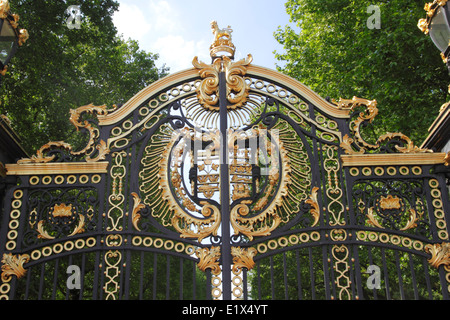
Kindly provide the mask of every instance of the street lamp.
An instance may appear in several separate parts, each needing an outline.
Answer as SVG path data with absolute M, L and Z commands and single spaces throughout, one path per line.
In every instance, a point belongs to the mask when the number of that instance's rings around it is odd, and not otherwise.
M 9 4 L 8 0 L 0 0 L 0 73 L 3 77 L 6 73 L 9 62 L 16 52 L 18 47 L 24 44 L 28 37 L 28 33 L 26 29 L 19 29 L 18 25 L 19 15 L 11 13 Z
M 426 4 L 424 9 L 427 11 L 427 15 L 426 19 L 420 19 L 417 26 L 426 34 L 430 34 L 432 40 L 436 46 L 441 52 L 441 56 L 443 60 L 447 65 L 450 73 L 450 2 L 447 0 L 434 0 L 434 2 Z

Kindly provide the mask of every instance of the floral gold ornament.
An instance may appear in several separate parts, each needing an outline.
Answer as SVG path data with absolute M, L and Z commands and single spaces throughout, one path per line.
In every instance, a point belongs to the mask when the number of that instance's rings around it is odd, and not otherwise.
M 418 28 L 427 35 L 429 32 L 429 27 L 431 23 L 431 20 L 434 16 L 436 12 L 439 8 L 444 6 L 447 4 L 448 0 L 434 0 L 433 2 L 427 3 L 425 4 L 424 9 L 426 12 L 426 16 L 428 17 L 420 19 L 418 23 Z
M 214 275 L 218 275 L 221 273 L 221 269 L 219 264 L 219 260 L 221 256 L 221 252 L 220 247 L 213 246 L 210 248 L 201 248 L 197 249 L 195 253 L 199 257 L 198 268 L 202 271 L 206 271 L 206 269 L 211 269 L 211 273 Z
M 78 132 L 81 129 L 89 131 L 89 140 L 86 146 L 81 150 L 75 152 L 70 144 L 62 141 L 50 142 L 44 145 L 38 150 L 36 155 L 34 155 L 30 158 L 25 158 L 18 161 L 17 164 L 42 163 L 48 163 L 53 161 L 57 158 L 55 154 L 47 155 L 50 151 L 61 149 L 60 150 L 67 151 L 74 156 L 81 156 L 85 155 L 85 162 L 96 162 L 100 160 L 104 160 L 106 156 L 110 151 L 105 141 L 100 140 L 96 146 L 94 146 L 99 134 L 98 129 L 93 127 L 90 121 L 86 120 L 81 120 L 82 116 L 86 114 L 107 114 L 108 112 L 106 105 L 100 106 L 96 106 L 89 104 L 70 111 L 71 114 L 70 121 L 76 128 Z M 92 157 L 95 153 L 96 157 Z
M 6 253 L 8 254 L 3 254 L 2 263 L 3 264 L 1 268 L 2 272 L 1 277 L 3 282 L 9 282 L 14 274 L 17 278 L 21 278 L 25 275 L 27 271 L 24 267 L 25 263 L 29 262 L 30 258 L 29 254 L 15 255 L 10 253 Z
M 431 254 L 431 258 L 427 261 L 431 264 L 430 265 L 436 268 L 438 268 L 442 265 L 447 266 L 445 267 L 450 267 L 450 243 L 446 242 L 442 242 L 444 243 L 429 244 L 425 246 L 425 250 L 426 252 Z
M 361 134 L 362 124 L 366 122 L 372 123 L 377 114 L 378 114 L 377 101 L 353 97 L 353 99 L 340 99 L 337 103 L 337 108 L 353 111 L 361 107 L 365 107 L 365 110 L 359 113 L 357 119 L 350 122 L 350 128 L 354 138 L 350 137 L 348 134 L 344 135 L 340 145 L 348 155 L 363 154 L 370 150 L 374 150 L 379 149 L 382 143 L 394 141 L 398 141 L 394 147 L 396 152 L 409 154 L 416 153 L 431 153 L 434 151 L 427 149 L 423 149 L 414 145 L 413 141 L 408 137 L 401 133 L 387 133 L 379 137 L 375 143 L 369 143 L 365 141 Z M 397 144 L 404 144 L 401 146 Z
M 132 194 L 133 200 L 132 222 L 136 230 L 141 231 L 141 230 L 138 225 L 141 219 L 141 216 L 140 211 L 145 208 L 145 205 L 140 198 L 137 193 L 133 192 Z
M 231 253 L 233 257 L 233 271 L 236 275 L 242 268 L 246 268 L 249 271 L 253 269 L 255 265 L 255 263 L 253 259 L 254 257 L 257 253 L 257 249 L 250 247 L 251 248 L 232 247 L 231 249 Z

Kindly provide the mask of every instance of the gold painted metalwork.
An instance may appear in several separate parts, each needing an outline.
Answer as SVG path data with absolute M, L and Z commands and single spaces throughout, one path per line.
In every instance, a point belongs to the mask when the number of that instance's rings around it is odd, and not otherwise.
M 346 154 L 356 155 L 365 153 L 366 151 L 378 149 L 382 143 L 395 139 L 402 140 L 405 144 L 404 148 L 397 145 L 395 147 L 398 152 L 407 154 L 412 153 L 430 153 L 434 151 L 427 149 L 423 149 L 414 145 L 413 141 L 408 137 L 401 133 L 388 133 L 379 137 L 377 141 L 373 144 L 366 142 L 361 135 L 361 127 L 362 123 L 367 122 L 372 123 L 378 112 L 377 104 L 376 100 L 371 100 L 354 97 L 351 99 L 341 99 L 337 102 L 338 108 L 342 108 L 348 110 L 353 111 L 357 108 L 361 107 L 365 107 L 365 112 L 360 112 L 356 120 L 350 122 L 350 128 L 353 134 L 354 138 L 347 135 L 344 135 L 340 145 L 344 150 Z M 354 150 L 353 145 L 357 146 L 358 150 Z
M 431 258 L 427 260 L 430 264 L 430 265 L 436 268 L 438 268 L 442 265 L 448 267 L 450 267 L 450 243 L 446 242 L 442 242 L 444 243 L 429 244 L 425 246 L 425 250 L 426 252 L 431 254 Z
M 225 56 L 214 60 L 212 66 L 198 61 L 198 57 L 195 57 L 192 62 L 195 68 L 197 68 L 202 79 L 200 85 L 197 89 L 197 96 L 200 103 L 206 110 L 217 112 L 219 111 L 219 107 L 218 103 L 219 99 L 219 72 L 225 72 L 227 91 L 227 99 L 230 103 L 227 107 L 228 110 L 234 110 L 243 106 L 247 100 L 250 88 L 244 79 L 248 65 L 252 62 L 253 57 L 249 54 L 247 58 L 234 62 L 229 58 Z
M 21 278 L 25 275 L 27 271 L 24 267 L 25 263 L 29 262 L 30 258 L 29 254 L 16 255 L 10 254 L 12 253 L 3 254 L 3 257 L 1 261 L 3 265 L 2 265 L 1 269 L 2 271 L 1 278 L 3 282 L 9 282 L 14 274 L 17 278 Z
M 127 157 L 127 153 L 123 151 L 113 153 L 114 162 L 110 170 L 110 174 L 112 181 L 112 186 L 111 193 L 108 198 L 108 200 L 110 207 L 107 213 L 108 222 L 107 231 L 122 231 L 123 227 L 121 224 L 124 215 L 123 206 L 125 199 L 123 192 L 123 181 L 126 175 L 126 168 L 123 163 L 125 158 Z
M 211 24 L 212 33 L 214 34 L 214 40 L 210 48 L 210 54 L 213 59 L 222 56 L 220 53 L 224 53 L 228 54 L 233 58 L 235 53 L 236 48 L 232 42 L 232 38 L 231 34 L 233 31 L 229 25 L 227 28 L 219 28 L 217 21 L 212 21 Z
M 201 271 L 206 271 L 206 269 L 211 269 L 211 273 L 214 275 L 218 275 L 221 273 L 221 269 L 219 264 L 219 260 L 221 256 L 220 247 L 217 247 L 213 246 L 210 248 L 201 248 L 197 249 L 195 253 L 198 257 L 199 258 L 198 267 Z
M 444 160 L 444 164 L 445 166 L 449 166 L 450 164 L 450 152 L 449 152 L 445 155 Z
M 139 231 L 141 231 L 141 230 L 138 225 L 141 219 L 141 216 L 140 211 L 145 208 L 145 205 L 140 198 L 137 193 L 134 192 L 131 194 L 133 198 L 133 204 L 132 219 L 132 223 L 135 229 Z
M 232 270 L 235 274 L 240 272 L 242 268 L 246 268 L 248 271 L 253 269 L 255 265 L 255 263 L 253 259 L 256 254 L 257 254 L 257 250 L 255 248 L 249 247 L 251 248 L 232 247 L 231 250 L 231 254 L 233 257 L 233 266 Z
M 336 146 L 328 145 L 324 145 L 322 149 L 325 151 L 323 165 L 327 175 L 326 195 L 330 200 L 327 207 L 329 213 L 331 213 L 331 218 L 329 222 L 330 226 L 341 226 L 346 224 L 345 220 L 343 219 L 344 207 L 341 200 L 343 196 L 343 192 L 340 186 L 339 176 L 340 166 L 340 162 L 338 161 L 337 148 Z
M 122 253 L 118 250 L 110 250 L 106 252 L 104 259 L 106 264 L 105 276 L 107 280 L 103 288 L 106 295 L 105 300 L 114 300 L 118 299 L 117 294 L 120 288 L 119 282 L 120 270 L 120 264 L 122 260 Z
M 332 248 L 332 256 L 335 258 L 333 267 L 337 274 L 336 278 L 335 283 L 339 291 L 338 296 L 340 301 L 346 299 L 350 300 L 352 296 L 350 290 L 351 285 L 351 281 L 349 277 L 349 273 L 350 267 L 347 261 L 349 257 L 349 251 L 347 245 L 334 245 Z
M 312 206 L 312 208 L 310 211 L 314 219 L 312 226 L 313 228 L 319 222 L 320 214 L 320 210 L 317 197 L 319 188 L 318 187 L 314 187 L 312 190 L 311 197 L 304 202 Z
M 153 136 L 151 142 L 145 149 L 145 153 L 141 162 L 143 166 L 139 174 L 141 179 L 140 190 L 145 204 L 152 208 L 152 215 L 160 220 L 164 226 L 173 226 L 183 238 L 196 238 L 199 242 L 211 235 L 217 235 L 221 220 L 220 211 L 216 206 L 203 201 L 199 204 L 203 207 L 198 208 L 187 196 L 181 181 L 181 176 L 178 171 L 182 161 L 181 157 L 186 143 L 191 143 L 191 139 L 195 139 L 195 132 L 190 129 L 175 131 L 169 126 L 164 125 L 158 134 Z M 212 132 L 209 136 L 205 135 L 202 139 L 212 139 L 216 147 L 220 146 L 219 137 Z
M 72 211 L 72 206 L 71 204 L 67 205 L 64 203 L 59 204 L 61 205 L 55 205 L 51 214 L 52 216 L 57 217 L 68 217 L 72 216 L 73 212 Z
M 86 113 L 89 114 L 107 114 L 108 112 L 106 105 L 100 106 L 95 106 L 90 104 L 70 111 L 71 115 L 70 119 L 71 123 L 75 126 L 78 132 L 82 128 L 89 132 L 89 140 L 86 146 L 81 151 L 73 151 L 71 145 L 62 141 L 50 142 L 44 145 L 38 150 L 36 155 L 34 155 L 30 158 L 24 158 L 19 160 L 16 164 L 23 164 L 46 163 L 53 161 L 55 159 L 55 155 L 47 156 L 46 153 L 55 149 L 62 149 L 67 151 L 72 155 L 86 155 L 85 162 L 96 162 L 105 159 L 106 156 L 110 151 L 105 141 L 100 140 L 94 148 L 95 141 L 98 137 L 99 133 L 98 129 L 93 127 L 91 123 L 86 120 L 82 121 L 81 116 Z M 91 157 L 95 150 L 98 150 L 98 155 L 94 158 Z
M 420 30 L 426 34 L 430 33 L 429 32 L 429 28 L 432 19 L 439 8 L 444 6 L 447 4 L 448 0 L 434 0 L 433 2 L 427 3 L 425 4 L 424 9 L 426 12 L 426 18 L 423 18 L 418 21 L 418 25 L 417 25 Z

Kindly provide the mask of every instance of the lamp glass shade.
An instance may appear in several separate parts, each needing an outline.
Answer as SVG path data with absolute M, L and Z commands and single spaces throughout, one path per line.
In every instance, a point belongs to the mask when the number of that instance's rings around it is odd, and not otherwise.
M 436 12 L 431 22 L 430 27 L 430 35 L 434 43 L 438 48 L 442 52 L 446 52 L 445 51 L 449 45 L 450 39 L 450 14 L 448 8 L 444 7 L 440 7 Z
M 0 61 L 4 64 L 6 63 L 8 58 L 9 58 L 14 46 L 14 44 L 16 40 L 16 36 L 15 32 L 13 28 L 8 21 L 4 20 L 3 20 L 1 24 L 0 37 Z

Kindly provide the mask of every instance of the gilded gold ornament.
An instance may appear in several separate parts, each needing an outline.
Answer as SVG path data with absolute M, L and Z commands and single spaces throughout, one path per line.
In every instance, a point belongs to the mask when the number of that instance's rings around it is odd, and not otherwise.
M 430 264 L 430 265 L 436 268 L 439 268 L 442 264 L 446 267 L 450 267 L 450 243 L 446 242 L 444 242 L 440 244 L 436 243 L 437 244 L 429 244 L 425 246 L 425 250 L 426 252 L 431 254 L 431 258 L 427 260 Z
M 9 282 L 14 274 L 18 278 L 22 278 L 26 274 L 27 270 L 23 267 L 25 263 L 29 262 L 30 258 L 28 254 L 17 255 L 13 255 L 10 253 L 6 254 L 3 254 L 2 262 L 3 264 L 1 268 L 2 272 L 1 277 L 3 282 Z

